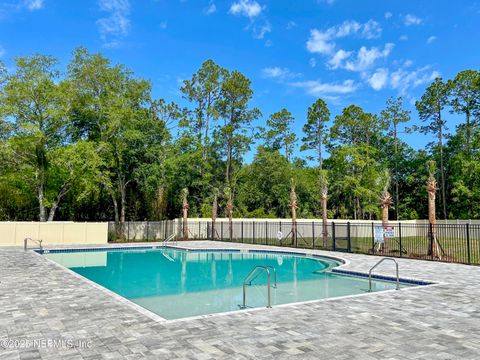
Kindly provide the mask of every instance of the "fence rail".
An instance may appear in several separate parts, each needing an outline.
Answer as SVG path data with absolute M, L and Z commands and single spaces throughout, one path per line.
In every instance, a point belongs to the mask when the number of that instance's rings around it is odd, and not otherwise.
M 292 230 L 292 223 L 281 221 L 270 221 L 233 221 L 231 228 L 227 221 L 218 221 L 214 224 L 210 221 L 188 221 L 188 240 L 212 240 L 253 244 L 305 248 L 356 253 L 410 258 L 480 265 L 480 224 L 438 224 L 434 226 L 427 223 L 414 223 L 390 222 L 386 232 L 378 222 L 364 223 L 336 222 L 332 221 L 327 224 L 327 234 L 323 234 L 323 222 L 313 221 L 296 222 L 296 237 Z M 173 234 L 182 240 L 182 220 L 166 220 L 158 222 L 127 222 L 121 230 L 113 223 L 109 223 L 109 240 L 114 241 L 119 238 L 124 241 L 161 241 Z

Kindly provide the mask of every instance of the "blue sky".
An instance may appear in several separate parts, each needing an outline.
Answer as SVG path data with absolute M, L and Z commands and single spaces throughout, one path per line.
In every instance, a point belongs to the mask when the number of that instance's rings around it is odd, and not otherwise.
M 251 79 L 255 93 L 252 105 L 259 107 L 265 116 L 258 123 L 263 125 L 268 115 L 286 106 L 296 117 L 295 129 L 300 136 L 308 106 L 320 96 L 327 101 L 333 116 L 352 103 L 363 107 L 366 111 L 379 112 L 388 97 L 402 95 L 405 99 L 405 106 L 412 110 L 412 124 L 418 122 L 413 105 L 435 75 L 451 79 L 459 70 L 480 68 L 480 1 L 410 0 L 361 1 L 357 0 L 132 0 L 88 0 L 76 1 L 32 0 L 0 0 L 0 59 L 11 69 L 13 57 L 39 52 L 56 56 L 65 66 L 74 47 L 85 46 L 92 52 L 100 51 L 116 62 L 124 63 L 138 74 L 152 81 L 154 95 L 185 104 L 178 90 L 180 82 L 196 71 L 204 60 L 211 58 L 223 67 L 240 70 Z M 417 135 L 404 135 L 404 139 L 415 148 L 423 147 L 431 139 Z M 460 118 L 448 114 L 449 126 L 453 130 Z

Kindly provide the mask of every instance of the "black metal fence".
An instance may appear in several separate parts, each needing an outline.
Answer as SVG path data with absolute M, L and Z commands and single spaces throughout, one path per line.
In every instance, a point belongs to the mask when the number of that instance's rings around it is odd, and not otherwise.
M 327 233 L 323 234 L 323 223 L 318 221 L 300 221 L 296 223 L 296 232 L 292 230 L 292 223 L 283 221 L 233 221 L 231 228 L 227 221 L 218 221 L 213 225 L 211 221 L 188 221 L 188 240 L 211 240 L 242 243 L 315 249 L 377 255 L 462 263 L 480 265 L 480 224 L 438 224 L 434 226 L 427 224 L 401 223 L 390 222 L 388 228 L 384 229 L 380 223 L 369 223 L 331 222 L 327 223 Z M 126 241 L 161 241 L 173 234 L 177 234 L 178 240 L 182 238 L 181 220 L 169 220 L 160 222 L 129 222 L 118 232 L 113 222 L 110 226 L 110 239 L 120 238 Z

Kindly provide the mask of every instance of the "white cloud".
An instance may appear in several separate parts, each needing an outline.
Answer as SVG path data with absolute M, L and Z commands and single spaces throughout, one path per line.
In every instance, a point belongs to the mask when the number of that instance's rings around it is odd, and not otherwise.
M 350 71 L 355 71 L 359 72 L 364 71 L 368 69 L 373 66 L 375 62 L 379 59 L 388 57 L 394 47 L 394 43 L 387 43 L 382 50 L 376 47 L 373 47 L 369 49 L 364 46 L 361 47 L 357 53 L 355 60 L 351 61 L 347 61 L 343 64 L 340 62 L 337 67 L 341 67 L 346 69 Z
M 253 0 L 241 0 L 233 3 L 230 8 L 229 13 L 235 15 L 242 15 L 247 17 L 251 19 L 257 17 L 262 12 L 262 8 L 258 2 Z
M 306 46 L 308 51 L 312 53 L 328 54 L 332 52 L 335 47 L 335 43 L 331 42 L 332 38 L 331 34 L 327 32 L 321 32 L 315 28 L 310 31 L 310 37 L 307 42 Z
M 427 39 L 426 43 L 427 41 L 427 44 L 430 44 L 436 40 L 438 38 L 435 36 L 431 36 Z
M 362 37 L 366 38 L 367 39 L 374 39 L 380 37 L 382 32 L 382 29 L 379 23 L 373 20 L 369 20 L 363 25 L 362 32 Z
M 301 76 L 301 74 L 291 72 L 288 68 L 272 67 L 269 67 L 262 69 L 262 77 L 265 78 L 277 79 L 280 80 L 293 79 Z
M 408 40 L 408 36 L 404 35 L 401 35 L 399 38 L 399 40 L 403 41 L 407 41 Z
M 310 53 L 331 54 L 336 46 L 335 39 L 342 38 L 349 36 L 356 36 L 360 38 L 372 39 L 377 38 L 381 35 L 382 29 L 379 23 L 373 20 L 370 20 L 363 24 L 350 20 L 348 20 L 339 25 L 331 27 L 324 31 L 321 31 L 317 29 L 311 29 L 309 38 L 306 43 L 307 49 Z
M 206 8 L 204 8 L 204 14 L 209 15 L 210 15 L 216 12 L 217 10 L 215 3 L 212 1 L 211 0 Z
M 162 21 L 159 26 L 160 26 L 160 29 L 165 29 L 169 26 L 168 25 L 167 21 Z
M 407 14 L 404 18 L 404 23 L 406 26 L 419 25 L 424 21 L 420 18 L 416 16 L 411 14 Z
M 264 45 L 266 46 L 264 47 L 271 47 L 273 44 L 271 40 L 269 38 L 268 40 L 266 40 Z
M 270 24 L 268 21 L 258 28 L 255 25 L 253 28 L 253 33 L 255 38 L 259 39 L 263 39 L 265 36 L 265 34 L 270 33 L 272 29 Z
M 291 86 L 304 89 L 308 94 L 315 96 L 329 95 L 344 94 L 348 94 L 354 92 L 357 88 L 357 87 L 353 80 L 346 80 L 340 83 L 323 83 L 317 80 L 310 80 L 312 81 L 307 81 L 290 83 Z
M 296 21 L 289 21 L 287 24 L 286 29 L 289 30 L 297 26 L 298 25 L 294 22 Z
M 310 67 L 314 68 L 315 66 L 316 68 L 317 63 L 316 59 L 312 57 L 312 58 L 309 59 L 309 63 Z
M 350 57 L 350 56 L 352 52 L 343 50 L 344 49 L 339 49 L 328 62 L 329 67 L 333 69 L 336 69 L 340 67 L 343 63 L 343 61 Z
M 378 68 L 367 80 L 367 81 L 374 90 L 380 90 L 386 86 L 388 81 L 388 69 L 384 68 Z
M 384 15 L 385 19 L 388 19 L 392 17 L 393 15 L 391 12 L 387 11 Z
M 418 86 L 429 83 L 441 75 L 438 71 L 432 70 L 430 66 L 426 66 L 415 70 L 410 70 L 403 68 L 401 68 L 392 73 L 391 73 L 389 81 L 392 88 L 398 90 L 401 95 L 407 95 L 409 90 Z
M 43 8 L 44 2 L 44 0 L 24 0 L 24 5 L 27 9 L 31 11 L 38 10 L 42 8 Z
M 105 42 L 104 46 L 111 47 L 115 47 L 119 45 L 119 40 L 128 34 L 130 27 L 130 22 L 129 18 L 130 10 L 130 5 L 128 0 L 99 0 L 98 3 L 101 11 L 109 13 L 109 17 L 100 18 L 97 23 L 101 39 Z

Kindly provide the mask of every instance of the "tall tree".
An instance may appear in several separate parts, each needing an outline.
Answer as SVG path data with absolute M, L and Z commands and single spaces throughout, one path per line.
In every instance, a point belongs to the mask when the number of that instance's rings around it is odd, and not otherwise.
M 328 134 L 327 129 L 327 124 L 330 119 L 330 112 L 325 101 L 323 99 L 319 99 L 308 108 L 307 117 L 307 123 L 303 126 L 303 131 L 305 135 L 302 139 L 303 143 L 301 147 L 301 151 L 308 150 L 315 150 L 317 154 L 318 167 L 321 171 L 323 168 L 323 160 L 322 147 L 326 142 Z
M 250 109 L 249 104 L 253 94 L 251 87 L 251 81 L 238 71 L 233 71 L 225 74 L 221 89 L 219 101 L 217 103 L 217 109 L 220 116 L 224 120 L 224 124 L 218 130 L 217 135 L 226 159 L 225 179 L 228 186 L 232 186 L 233 164 L 235 160 L 241 162 L 243 154 L 250 149 L 253 137 L 246 134 L 249 129 L 253 132 L 253 128 L 251 123 L 261 115 L 260 111 L 256 108 Z
M 165 151 L 169 136 L 165 123 L 150 106 L 150 93 L 151 87 L 149 82 L 135 77 L 132 72 L 121 65 L 112 65 L 109 60 L 99 54 L 90 54 L 85 48 L 79 48 L 74 52 L 72 61 L 68 67 L 70 91 L 74 94 L 70 116 L 73 120 L 76 138 L 84 138 L 98 143 L 107 167 L 103 170 L 110 175 L 104 185 L 111 199 L 116 223 L 120 225 L 119 230 L 123 229 L 127 212 L 127 193 L 130 186 L 146 184 L 146 179 L 154 176 L 161 177 L 166 155 Z
M 327 223 L 328 217 L 327 207 L 328 195 L 328 180 L 327 171 L 322 169 L 319 174 L 320 190 L 321 195 L 322 213 L 322 233 L 323 245 L 326 249 L 327 246 L 328 234 L 328 227 Z
M 378 151 L 375 145 L 384 126 L 374 114 L 364 112 L 360 107 L 352 105 L 343 110 L 341 114 L 336 116 L 334 123 L 330 131 L 330 138 L 329 147 L 331 155 L 330 160 L 332 175 L 336 180 L 332 187 L 337 192 L 338 196 L 346 202 L 347 208 L 353 209 L 353 219 L 363 219 L 367 214 L 369 219 L 378 211 L 377 198 L 378 190 L 376 186 L 380 165 L 378 161 Z
M 410 111 L 403 109 L 402 104 L 404 100 L 400 97 L 395 99 L 391 97 L 387 100 L 386 107 L 381 113 L 381 120 L 384 122 L 388 132 L 387 135 L 393 138 L 394 151 L 393 158 L 393 179 L 395 188 L 394 193 L 396 206 L 395 209 L 396 219 L 399 220 L 399 180 L 399 171 L 398 167 L 400 162 L 399 155 L 399 141 L 398 136 L 399 130 L 398 128 L 399 124 L 408 122 L 410 119 Z
M 207 160 L 208 148 L 210 141 L 211 121 L 216 119 L 218 116 L 215 106 L 220 94 L 222 79 L 227 70 L 223 69 L 212 60 L 207 60 L 202 65 L 200 69 L 194 74 L 190 80 L 184 80 L 183 85 L 180 90 L 189 101 L 196 104 L 193 110 L 194 118 L 193 124 L 191 124 L 191 128 L 196 134 L 202 154 L 203 161 Z
M 478 124 L 477 120 L 473 116 L 480 111 L 480 85 L 480 72 L 472 70 L 465 70 L 460 72 L 459 72 L 453 80 L 449 80 L 449 86 L 451 89 L 451 96 L 452 94 L 451 105 L 454 112 L 466 115 L 465 116 L 465 133 L 466 137 L 465 142 L 465 149 L 467 156 L 471 156 L 472 129 L 476 128 Z
M 446 128 L 446 122 L 442 115 L 442 112 L 449 102 L 450 86 L 448 83 L 443 82 L 441 78 L 436 78 L 432 84 L 427 88 L 420 101 L 416 101 L 416 106 L 420 119 L 424 122 L 428 122 L 427 125 L 419 127 L 420 132 L 426 134 L 430 133 L 436 136 L 438 140 L 434 149 L 438 151 L 440 158 L 440 165 L 441 185 L 443 216 L 445 220 L 447 217 L 447 208 L 446 191 L 445 172 L 444 149 L 444 140 Z
M 84 196 L 87 192 L 92 191 L 93 183 L 100 181 L 101 174 L 97 170 L 101 163 L 91 142 L 81 141 L 71 144 L 68 132 L 68 99 L 70 94 L 64 81 L 59 81 L 60 73 L 57 69 L 57 60 L 50 56 L 34 55 L 29 57 L 17 58 L 15 72 L 8 74 L 4 72 L 0 81 L 3 86 L 0 93 L 0 113 L 12 120 L 8 123 L 9 135 L 7 140 L 1 143 L 0 150 L 2 154 L 2 173 L 20 176 L 35 189 L 39 210 L 38 217 L 40 221 L 52 221 L 62 200 L 73 188 L 77 188 L 79 197 Z
M 270 128 L 267 132 L 266 137 L 270 147 L 274 150 L 279 150 L 283 148 L 287 161 L 290 161 L 295 145 L 297 138 L 291 127 L 294 122 L 294 116 L 286 109 L 284 108 L 280 111 L 272 114 L 267 120 L 267 124 Z

